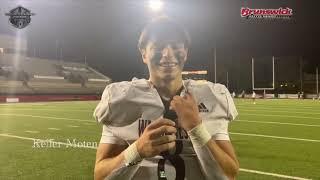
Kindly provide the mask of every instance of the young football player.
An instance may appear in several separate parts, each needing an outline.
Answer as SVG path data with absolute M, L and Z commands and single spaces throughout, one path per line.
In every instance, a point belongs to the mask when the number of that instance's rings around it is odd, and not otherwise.
M 236 96 L 236 94 L 233 90 L 232 97 L 235 98 Z
M 252 96 L 253 104 L 256 104 L 255 98 L 256 100 L 256 95 L 255 91 L 253 91 Z
M 149 69 L 149 79 L 138 79 L 110 84 L 106 88 L 99 103 L 96 108 L 94 114 L 95 119 L 103 125 L 102 136 L 97 150 L 94 176 L 96 180 L 105 179 L 119 179 L 160 180 L 209 179 L 235 179 L 239 169 L 239 164 L 228 134 L 228 125 L 238 114 L 231 96 L 226 87 L 220 84 L 214 84 L 210 82 L 201 83 L 191 80 L 182 80 L 182 71 L 187 58 L 190 43 L 190 39 L 184 28 L 167 18 L 161 17 L 146 25 L 141 34 L 138 45 L 143 62 Z

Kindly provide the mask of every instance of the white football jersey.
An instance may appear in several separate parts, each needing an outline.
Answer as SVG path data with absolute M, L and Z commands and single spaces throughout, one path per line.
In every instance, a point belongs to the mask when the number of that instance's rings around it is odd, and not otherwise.
M 131 144 L 138 139 L 147 125 L 158 118 L 163 116 L 165 112 L 165 107 L 157 91 L 148 80 L 142 79 L 134 79 L 134 80 L 110 84 L 105 88 L 100 102 L 97 106 L 94 112 L 94 116 L 97 121 L 103 124 L 103 130 L 100 143 L 121 144 Z M 177 137 L 178 147 L 170 153 L 170 159 L 160 156 L 156 156 L 152 158 L 146 158 L 141 162 L 133 167 L 122 167 L 115 171 L 109 178 L 112 179 L 130 179 L 149 180 L 165 178 L 169 180 L 173 179 L 198 180 L 205 179 L 205 177 L 216 177 L 216 179 L 227 179 L 221 172 L 205 172 L 208 173 L 213 173 L 209 176 L 205 175 L 199 164 L 199 161 L 186 131 L 178 127 Z M 214 84 L 210 82 L 199 82 L 192 80 L 183 80 L 184 87 L 180 94 L 183 97 L 187 90 L 193 95 L 198 105 L 199 113 L 202 120 L 208 131 L 215 140 L 229 140 L 228 129 L 228 123 L 235 118 L 238 114 L 233 101 L 229 92 L 225 86 L 220 84 Z M 126 168 L 131 168 L 131 170 L 126 170 Z

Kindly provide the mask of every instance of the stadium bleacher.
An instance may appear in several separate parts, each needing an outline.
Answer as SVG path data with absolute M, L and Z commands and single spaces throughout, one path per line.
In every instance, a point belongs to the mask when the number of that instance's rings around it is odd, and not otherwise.
M 107 77 L 85 64 L 70 62 L 64 62 L 55 60 L 35 58 L 33 57 L 19 56 L 15 54 L 4 54 L 0 56 L 0 88 L 1 86 L 0 95 L 15 94 L 87 94 L 101 94 L 107 84 L 111 83 L 111 79 Z

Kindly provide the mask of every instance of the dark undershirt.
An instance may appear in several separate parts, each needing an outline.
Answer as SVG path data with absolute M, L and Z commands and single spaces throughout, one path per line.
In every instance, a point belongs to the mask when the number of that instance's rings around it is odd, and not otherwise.
M 170 108 L 170 104 L 172 100 L 173 96 L 172 98 L 169 99 L 171 100 L 166 100 L 160 96 L 161 99 L 165 109 L 164 112 L 163 117 L 171 120 L 176 122 L 177 116 L 175 111 L 168 109 Z M 181 88 L 177 91 L 176 95 L 180 95 L 181 91 L 182 93 L 183 87 L 182 85 Z
M 178 155 L 182 152 L 183 146 L 182 141 L 180 141 L 176 140 L 176 149 L 174 154 L 170 154 L 169 151 L 162 152 L 161 154 L 164 159 L 159 160 L 158 165 L 158 180 L 167 180 L 166 176 L 162 176 L 165 174 L 165 161 L 169 159 L 170 162 L 174 167 L 176 171 L 176 176 L 175 180 L 184 180 L 185 178 L 185 165 L 183 159 Z M 169 109 L 170 107 L 170 101 L 171 103 L 173 97 L 169 100 L 164 99 L 160 96 L 165 109 L 163 116 L 164 118 L 169 119 L 175 122 L 177 127 L 178 124 L 177 119 L 177 115 L 175 111 Z M 177 91 L 176 95 L 180 95 L 183 89 L 182 85 L 181 88 Z

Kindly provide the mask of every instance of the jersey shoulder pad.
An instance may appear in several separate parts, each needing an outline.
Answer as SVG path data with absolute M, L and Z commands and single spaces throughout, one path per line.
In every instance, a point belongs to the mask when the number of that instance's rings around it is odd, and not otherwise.
M 97 121 L 106 125 L 117 126 L 124 126 L 132 123 L 141 116 L 141 110 L 139 106 L 131 100 L 134 96 L 132 92 L 133 87 L 132 82 L 126 81 L 121 81 L 123 82 L 118 82 L 110 84 L 105 89 L 100 102 L 96 108 L 94 114 L 94 116 Z
M 238 113 L 232 97 L 229 91 L 225 85 L 217 83 L 214 83 L 210 82 L 209 85 L 211 88 L 213 93 L 216 94 L 217 99 L 220 99 L 223 105 L 224 105 L 227 112 L 227 118 L 225 118 L 229 120 L 233 120 L 237 117 Z
M 144 107 L 150 107 L 157 106 L 154 108 L 158 109 L 162 107 L 158 107 L 157 103 L 152 92 L 151 87 L 148 81 L 144 79 L 134 79 L 131 81 L 124 81 L 110 84 L 106 88 L 103 94 L 102 98 L 95 111 L 94 115 L 97 120 L 101 123 L 111 126 L 120 127 L 129 125 L 133 123 L 138 119 L 142 117 L 142 114 L 145 114 L 146 108 Z
M 212 101 L 207 103 L 215 103 L 211 105 L 214 107 L 214 114 L 216 114 L 220 113 L 219 117 L 224 117 L 224 119 L 229 120 L 233 120 L 238 114 L 238 113 L 234 104 L 233 98 L 231 96 L 228 89 L 227 89 L 225 85 L 217 83 L 213 83 L 209 81 L 205 82 L 201 82 L 200 84 L 197 82 L 191 81 L 191 84 L 194 86 L 193 90 L 196 86 L 197 89 L 201 89 L 201 91 L 197 90 L 203 94 L 199 94 L 198 97 L 202 97 L 203 101 L 208 101 L 208 100 Z
M 210 87 L 210 88 L 215 90 L 216 91 L 221 91 L 223 92 L 226 87 L 222 84 L 217 83 L 213 83 L 209 81 L 198 81 L 190 79 L 186 80 L 183 82 L 187 85 L 185 86 L 191 87 L 189 86 L 194 87 Z
M 190 89 L 192 93 L 193 90 L 199 90 L 201 89 L 203 93 L 206 92 L 205 94 L 208 95 L 213 93 L 214 94 L 224 94 L 228 92 L 228 90 L 224 85 L 217 83 L 213 83 L 209 81 L 201 81 L 189 80 L 185 82 L 185 83 L 188 88 L 189 91 Z
M 110 100 L 112 101 L 110 102 L 130 101 L 131 99 L 136 98 L 139 93 L 144 93 L 150 91 L 150 86 L 147 80 L 143 79 L 137 79 L 135 78 L 131 81 L 124 81 L 110 84 L 109 91 L 109 95 L 114 98 Z
M 208 85 L 211 89 L 213 92 L 214 93 L 216 93 L 225 94 L 229 92 L 225 85 L 218 83 L 213 83 L 208 81 Z

